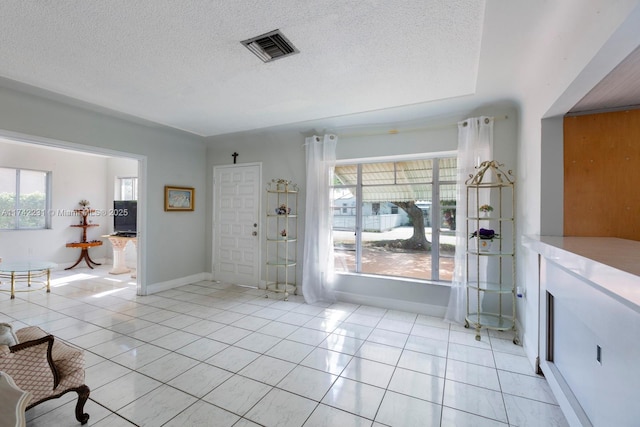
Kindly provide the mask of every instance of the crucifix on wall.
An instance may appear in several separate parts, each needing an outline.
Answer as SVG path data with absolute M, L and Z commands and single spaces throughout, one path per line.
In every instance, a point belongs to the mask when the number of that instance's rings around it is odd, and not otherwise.
M 235 152 L 232 154 L 233 160 L 234 158 L 233 163 L 236 164 L 237 158 L 239 154 L 236 152 Z

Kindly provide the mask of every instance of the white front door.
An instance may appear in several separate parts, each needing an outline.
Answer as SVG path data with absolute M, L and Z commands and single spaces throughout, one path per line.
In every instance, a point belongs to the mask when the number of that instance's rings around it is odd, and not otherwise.
M 214 167 L 213 246 L 213 275 L 216 280 L 237 284 L 255 286 L 259 285 L 261 268 L 260 243 L 261 169 L 261 164 L 248 164 Z

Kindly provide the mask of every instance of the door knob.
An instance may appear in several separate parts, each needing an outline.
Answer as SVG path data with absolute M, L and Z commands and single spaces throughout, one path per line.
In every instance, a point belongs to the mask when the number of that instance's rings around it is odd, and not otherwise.
M 257 236 L 257 231 L 253 231 L 252 234 L 253 236 Z

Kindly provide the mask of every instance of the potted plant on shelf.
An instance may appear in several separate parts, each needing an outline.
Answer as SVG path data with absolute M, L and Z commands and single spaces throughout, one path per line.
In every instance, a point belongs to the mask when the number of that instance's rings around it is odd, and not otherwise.
M 495 233 L 495 230 L 481 228 L 471 233 L 469 239 L 476 239 L 477 249 L 480 252 L 489 252 L 494 239 L 499 239 L 499 234 Z
M 487 204 L 482 204 L 478 209 L 485 217 L 489 215 L 493 210 L 493 208 L 491 205 Z
M 287 215 L 291 213 L 291 208 L 289 208 L 285 205 L 287 204 L 282 204 L 277 208 L 275 208 L 275 211 L 277 215 Z

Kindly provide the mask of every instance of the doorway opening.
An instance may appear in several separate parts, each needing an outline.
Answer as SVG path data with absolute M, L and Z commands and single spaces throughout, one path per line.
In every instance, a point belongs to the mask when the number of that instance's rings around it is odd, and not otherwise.
M 146 295 L 146 223 L 146 157 L 114 150 L 21 134 L 0 130 L 0 167 L 30 170 L 41 170 L 50 172 L 49 204 L 45 213 L 50 219 L 46 227 L 4 232 L 0 244 L 0 254 L 6 261 L 13 259 L 20 261 L 43 259 L 56 263 L 61 271 L 75 264 L 80 249 L 73 243 L 83 239 L 92 244 L 86 248 L 92 258 L 108 264 L 113 262 L 114 252 L 109 241 L 106 237 L 113 232 L 114 220 L 113 203 L 117 196 L 115 183 L 118 176 L 136 176 L 138 185 L 137 192 L 138 209 L 136 214 L 137 232 L 137 244 L 128 252 L 135 252 L 136 256 L 127 258 L 135 271 L 130 280 L 134 281 L 137 295 Z M 85 223 L 90 227 L 82 227 L 76 212 L 86 200 L 93 211 Z M 91 271 L 92 264 L 81 262 L 74 269 L 86 267 Z M 113 274 L 114 279 L 123 279 Z

